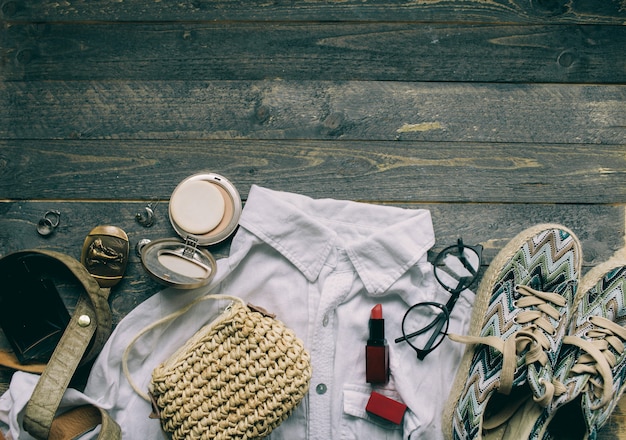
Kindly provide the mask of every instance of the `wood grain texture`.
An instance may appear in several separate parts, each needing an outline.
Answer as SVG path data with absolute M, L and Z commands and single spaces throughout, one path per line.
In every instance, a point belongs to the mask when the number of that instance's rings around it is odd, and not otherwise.
M 626 46 L 626 26 L 536 25 L 510 25 L 378 23 L 203 23 L 88 23 L 84 24 L 48 23 L 13 23 L 1 28 L 3 75 L 5 80 L 116 80 L 120 79 L 169 80 L 256 80 L 260 79 L 426 81 L 613 83 L 626 83 L 624 53 Z
M 254 0 L 202 0 L 167 2 L 155 2 L 148 0 L 138 0 L 127 2 L 112 0 L 59 2 L 47 0 L 8 0 L 0 8 L 0 17 L 10 20 L 45 22 L 54 21 L 209 21 L 217 20 L 270 21 L 397 21 L 494 22 L 612 24 L 621 25 L 626 17 L 626 11 L 621 0 L 605 0 L 600 2 L 593 0 L 440 0 L 436 1 L 376 0 L 364 2 L 359 0 L 325 0 L 296 2 L 285 0 L 262 1 Z
M 257 184 L 283 190 L 307 193 L 315 197 L 334 197 L 370 201 L 421 202 L 584 203 L 603 204 L 626 203 L 626 166 L 625 145 L 588 145 L 577 148 L 565 145 L 487 143 L 379 142 L 308 141 L 298 140 L 262 141 L 77 141 L 0 141 L 0 160 L 3 166 L 0 182 L 0 197 L 6 199 L 55 199 L 98 200 L 168 199 L 177 182 L 196 172 L 216 170 L 240 186 L 244 198 L 250 185 Z
M 626 141 L 626 85 L 500 84 L 440 83 L 364 81 L 267 81 L 37 81 L 0 83 L 0 139 L 309 139 L 336 139 L 344 141 L 411 140 L 445 142 L 463 142 L 624 145 Z

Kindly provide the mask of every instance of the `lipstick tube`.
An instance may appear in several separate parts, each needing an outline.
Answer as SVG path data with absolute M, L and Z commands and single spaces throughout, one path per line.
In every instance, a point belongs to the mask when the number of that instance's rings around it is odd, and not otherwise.
M 383 384 L 388 382 L 389 376 L 389 354 L 387 342 L 385 338 L 384 325 L 384 321 L 382 313 L 382 304 L 377 304 L 371 311 L 369 323 L 369 337 L 366 347 L 366 382 L 374 384 Z

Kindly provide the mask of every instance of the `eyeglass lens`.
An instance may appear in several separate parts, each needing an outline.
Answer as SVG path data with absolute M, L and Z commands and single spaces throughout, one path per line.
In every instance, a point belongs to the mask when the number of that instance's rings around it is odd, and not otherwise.
M 476 277 L 480 268 L 480 255 L 473 247 L 464 246 L 461 241 L 459 246 L 452 246 L 446 249 L 439 254 L 434 264 L 434 270 L 435 276 L 439 282 L 446 290 L 456 293 L 470 286 Z
M 449 322 L 448 312 L 442 304 L 430 302 L 423 302 L 415 305 L 408 310 L 403 320 L 402 326 L 403 332 L 403 336 L 394 342 L 406 341 L 418 354 L 418 358 L 421 359 L 430 351 L 438 346 L 443 340 L 447 333 Z

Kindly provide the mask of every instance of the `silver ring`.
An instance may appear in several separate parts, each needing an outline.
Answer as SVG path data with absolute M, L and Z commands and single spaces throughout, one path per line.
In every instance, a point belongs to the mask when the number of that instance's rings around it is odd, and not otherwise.
M 37 225 L 37 232 L 42 236 L 47 236 L 53 233 L 55 229 L 59 226 L 61 213 L 56 210 L 48 210 L 44 215 L 39 221 Z

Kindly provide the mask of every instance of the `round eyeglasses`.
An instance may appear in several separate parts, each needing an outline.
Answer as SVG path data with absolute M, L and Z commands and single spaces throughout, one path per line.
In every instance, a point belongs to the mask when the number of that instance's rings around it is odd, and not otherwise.
M 395 339 L 395 343 L 406 342 L 416 351 L 418 359 L 423 360 L 425 356 L 439 346 L 447 335 L 451 313 L 462 291 L 471 286 L 477 278 L 480 269 L 482 258 L 482 246 L 478 245 L 471 246 L 467 245 L 459 238 L 456 245 L 447 247 L 438 254 L 433 264 L 435 278 L 442 287 L 452 294 L 446 304 L 434 302 L 420 302 L 410 307 L 405 314 L 402 321 L 402 337 Z

